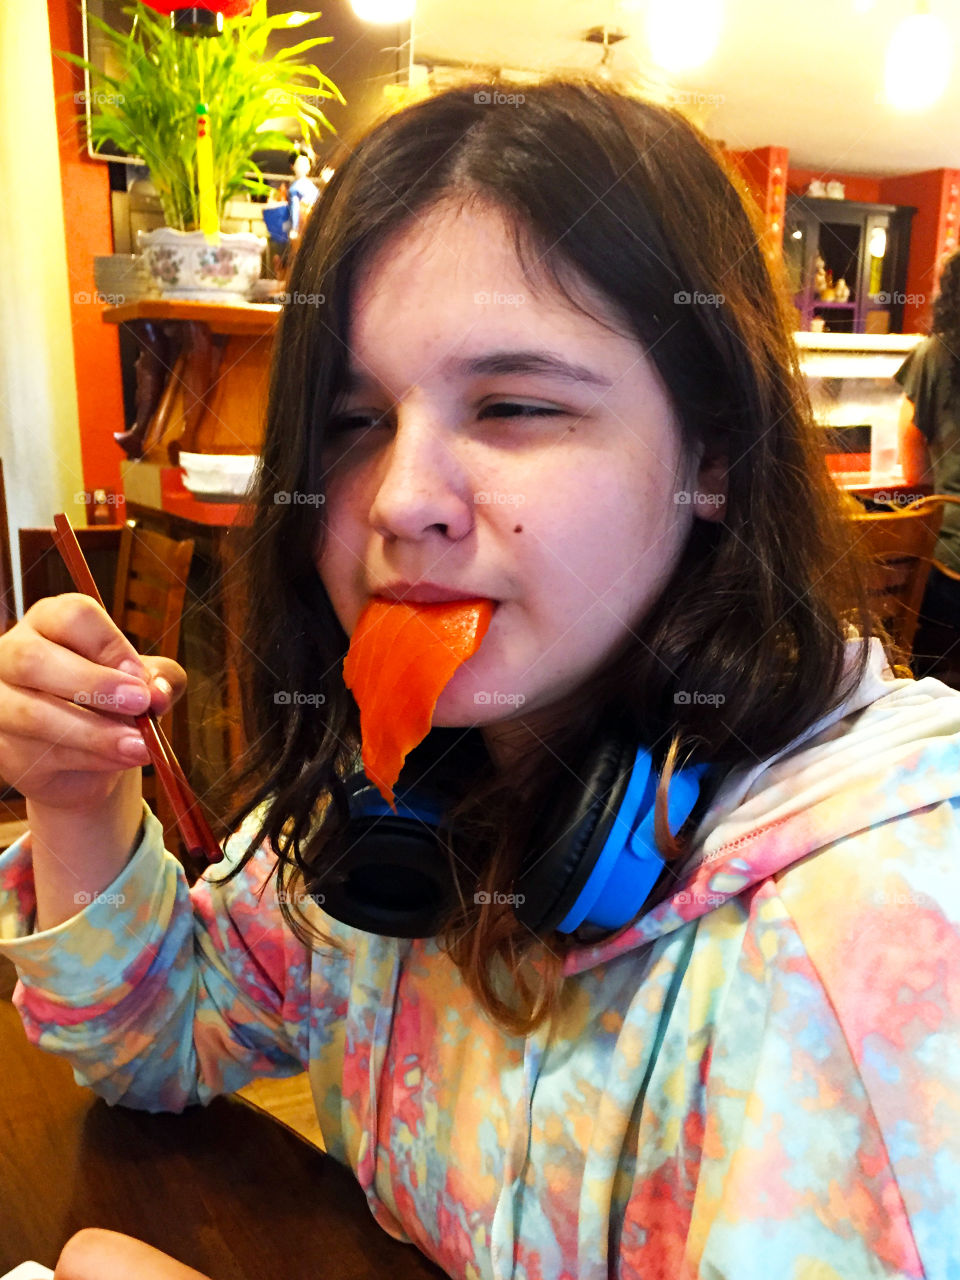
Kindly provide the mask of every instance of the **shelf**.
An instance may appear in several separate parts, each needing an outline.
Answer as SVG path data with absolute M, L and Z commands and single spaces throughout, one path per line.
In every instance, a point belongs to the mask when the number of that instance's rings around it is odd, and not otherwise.
M 815 301 L 813 304 L 814 311 L 823 308 L 836 309 L 855 310 L 856 306 L 856 301 L 845 302 L 827 301 Z

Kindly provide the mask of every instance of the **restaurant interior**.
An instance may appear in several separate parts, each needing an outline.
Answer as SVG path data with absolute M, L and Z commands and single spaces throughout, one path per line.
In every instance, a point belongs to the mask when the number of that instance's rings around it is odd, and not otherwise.
M 152 85 L 128 59 L 133 10 L 127 0 L 31 0 L 0 11 L 0 158 L 3 288 L 0 292 L 0 578 L 4 630 L 43 596 L 76 588 L 53 521 L 65 512 L 108 611 L 139 648 L 177 658 L 189 673 L 188 693 L 160 725 L 161 747 L 182 763 L 199 803 L 245 748 L 235 652 L 244 602 L 232 583 L 233 532 L 245 522 L 245 494 L 258 460 L 273 347 L 292 257 L 316 195 L 332 174 L 338 144 L 386 113 L 448 85 L 483 79 L 501 106 L 522 103 L 524 86 L 563 68 L 592 74 L 671 104 L 714 139 L 753 207 L 765 256 L 792 302 L 796 345 L 830 472 L 845 498 L 852 538 L 870 542 L 876 572 L 870 589 L 879 615 L 909 657 L 949 489 L 903 466 L 903 392 L 893 375 L 930 332 L 939 272 L 960 234 L 960 7 L 942 0 L 810 0 L 803 5 L 747 0 L 383 0 L 297 0 L 297 21 L 277 25 L 260 56 L 266 60 L 316 35 L 330 39 L 298 56 L 313 78 L 279 68 L 272 90 L 256 99 L 242 182 L 219 200 L 200 177 L 194 205 L 181 210 L 159 177 L 162 141 L 145 141 L 131 99 L 155 92 L 161 118 L 167 85 Z M 45 1177 L 61 1159 L 55 1133 L 86 1134 L 101 1168 L 115 1167 L 128 1135 L 67 1088 L 70 1070 L 30 1051 L 13 1073 L 25 1104 L 40 1079 L 55 1123 L 32 1139 Z M 263 1151 L 285 1169 L 323 1146 L 305 1077 L 249 1085 L 242 1095 L 257 1115 L 237 1176 L 247 1177 Z M 247 20 L 248 3 L 173 5 L 138 0 L 139 21 L 155 21 L 163 39 L 212 48 L 225 24 Z M 0 1190 L 0 1269 L 40 1250 L 44 1227 L 5 1226 Z M 147 775 L 147 795 L 173 843 L 184 839 L 162 761 Z M 23 799 L 11 781 L 0 795 L 0 848 L 6 848 L 27 826 Z M 215 1169 L 228 1140 L 208 1116 L 186 1139 Z M 944 632 L 938 677 L 960 689 L 960 617 L 954 639 Z M 173 1183 L 179 1156 L 159 1131 L 137 1131 Z M 198 105 L 197 168 L 217 162 L 217 132 Z M 362 1227 L 364 1210 L 328 1175 L 338 1214 Z M 223 1233 L 242 1218 L 213 1199 L 208 1212 Z M 294 1223 L 274 1189 L 274 1222 Z M 377 1267 L 399 1268 L 384 1239 Z M 269 16 L 293 12 L 282 0 L 267 0 Z M 3 969 L 6 1018 L 14 978 Z M 310 1150 L 274 1149 L 297 1136 Z

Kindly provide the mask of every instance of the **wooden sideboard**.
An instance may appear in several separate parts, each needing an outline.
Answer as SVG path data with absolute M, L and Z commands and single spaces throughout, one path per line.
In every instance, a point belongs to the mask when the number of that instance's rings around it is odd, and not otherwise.
M 175 465 L 180 451 L 205 453 L 254 454 L 260 451 L 275 327 L 281 310 L 280 305 L 260 304 L 232 305 L 190 301 L 166 301 L 160 298 L 136 300 L 104 309 L 103 321 L 127 327 L 138 347 L 137 364 L 136 420 L 129 429 L 114 436 L 128 458 Z

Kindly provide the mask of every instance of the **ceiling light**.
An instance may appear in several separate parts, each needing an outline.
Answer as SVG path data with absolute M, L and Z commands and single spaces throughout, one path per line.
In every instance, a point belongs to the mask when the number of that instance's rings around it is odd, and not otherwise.
M 716 51 L 723 23 L 723 0 L 651 0 L 647 16 L 647 36 L 653 60 L 665 70 L 679 72 L 693 69 L 706 63 Z
M 415 0 L 351 0 L 351 6 L 356 15 L 363 20 L 374 23 L 393 23 L 406 22 L 412 17 L 415 6 Z
M 952 59 L 952 54 L 949 30 L 943 20 L 930 12 L 927 4 L 919 3 L 915 12 L 902 19 L 894 30 L 887 50 L 885 68 L 885 98 L 891 106 L 904 111 L 922 111 L 933 105 L 943 94 L 948 84 Z

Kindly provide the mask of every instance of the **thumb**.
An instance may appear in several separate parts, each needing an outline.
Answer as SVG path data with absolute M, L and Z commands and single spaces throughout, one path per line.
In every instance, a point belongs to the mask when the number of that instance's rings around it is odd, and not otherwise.
M 140 658 L 150 675 L 149 683 L 151 695 L 150 710 L 159 716 L 165 714 L 184 693 L 187 685 L 187 674 L 183 667 L 171 658 L 144 655 Z

